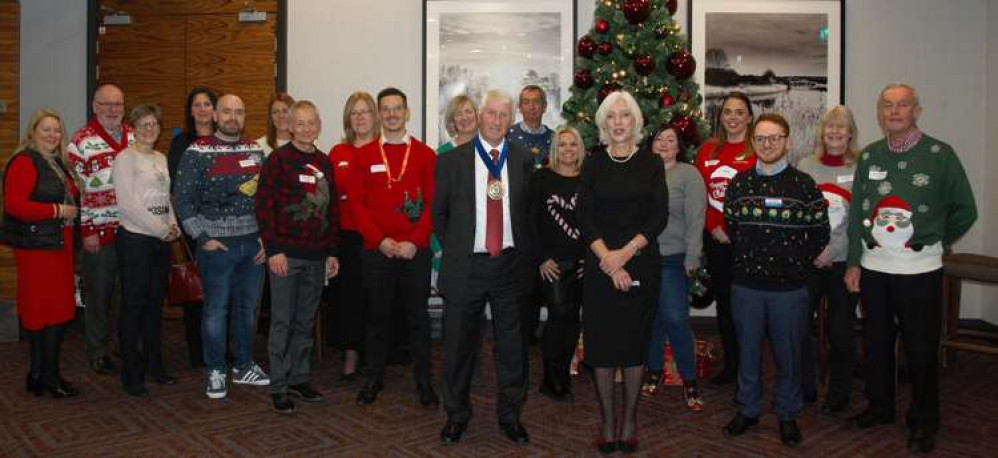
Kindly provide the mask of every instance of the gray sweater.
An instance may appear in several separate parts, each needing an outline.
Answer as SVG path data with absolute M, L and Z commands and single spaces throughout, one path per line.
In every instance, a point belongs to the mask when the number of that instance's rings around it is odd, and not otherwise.
M 664 256 L 685 253 L 684 267 L 689 268 L 700 267 L 700 261 L 706 204 L 706 190 L 704 182 L 700 174 L 694 166 L 680 161 L 671 169 L 666 171 L 669 201 L 669 219 L 665 229 L 658 237 L 660 255 Z
M 847 163 L 841 166 L 831 166 L 823 164 L 817 156 L 813 155 L 805 157 L 800 160 L 797 168 L 801 171 L 810 175 L 815 181 L 828 203 L 828 212 L 831 231 L 829 245 L 830 254 L 832 262 L 842 262 L 846 261 L 848 243 L 847 234 L 847 218 L 851 196 L 851 190 L 856 167 L 855 163 Z

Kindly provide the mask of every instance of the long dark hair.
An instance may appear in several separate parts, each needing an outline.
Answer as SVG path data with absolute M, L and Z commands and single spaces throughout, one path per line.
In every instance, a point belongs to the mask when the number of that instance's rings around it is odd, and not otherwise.
M 205 94 L 209 99 L 214 108 L 217 104 L 217 96 L 210 88 L 199 86 L 191 90 L 186 100 L 185 111 L 185 119 L 184 130 L 181 135 L 185 138 L 186 144 L 190 144 L 197 136 L 195 121 L 191 111 L 191 107 L 194 100 L 199 94 Z
M 717 128 L 714 136 L 717 141 L 709 155 L 711 159 L 715 159 L 724 145 L 727 141 L 727 133 L 721 121 L 724 105 L 731 99 L 742 101 L 746 106 L 750 117 L 746 132 L 750 131 L 753 124 L 754 114 L 751 101 L 747 95 L 740 91 L 732 91 L 725 95 L 722 100 L 716 115 L 715 124 Z

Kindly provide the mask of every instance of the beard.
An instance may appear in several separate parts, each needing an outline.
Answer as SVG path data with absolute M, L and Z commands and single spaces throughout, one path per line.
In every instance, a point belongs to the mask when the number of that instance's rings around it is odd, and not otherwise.
M 217 128 L 222 134 L 230 136 L 241 136 L 243 130 L 243 126 L 239 125 L 239 123 L 235 121 L 229 121 L 222 123 L 218 124 Z

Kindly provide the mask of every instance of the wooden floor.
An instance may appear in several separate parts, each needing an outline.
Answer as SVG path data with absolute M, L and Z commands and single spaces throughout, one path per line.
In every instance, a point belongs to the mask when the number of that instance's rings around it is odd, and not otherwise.
M 0 457 L 172 456 L 592 456 L 598 415 L 593 385 L 584 375 L 575 380 L 576 403 L 556 404 L 536 393 L 540 365 L 537 347 L 531 348 L 532 361 L 530 394 L 522 419 L 532 438 L 531 446 L 514 448 L 500 436 L 493 413 L 495 388 L 491 354 L 484 350 L 473 393 L 475 414 L 463 443 L 453 447 L 440 446 L 437 435 L 446 418 L 443 411 L 426 411 L 418 407 L 409 367 L 389 367 L 385 389 L 374 406 L 360 407 L 353 402 L 359 385 L 339 382 L 340 358 L 333 352 L 315 367 L 313 382 L 327 396 L 323 404 L 301 406 L 296 416 L 273 414 L 266 387 L 231 386 L 227 400 L 209 400 L 203 395 L 204 373 L 188 367 L 180 322 L 165 322 L 165 348 L 169 365 L 180 378 L 180 384 L 164 387 L 150 384 L 151 396 L 138 399 L 124 395 L 115 377 L 99 376 L 87 370 L 80 330 L 71 331 L 64 348 L 63 373 L 83 391 L 81 396 L 67 401 L 26 395 L 23 384 L 27 357 L 27 342 L 0 344 L 0 370 L 5 375 L 0 382 Z M 640 456 L 759 456 L 882 457 L 906 455 L 904 427 L 899 424 L 861 432 L 846 427 L 845 416 L 823 416 L 816 406 L 809 406 L 800 419 L 805 441 L 795 450 L 780 445 L 775 417 L 767 412 L 758 426 L 736 441 L 724 438 L 719 430 L 735 412 L 731 402 L 734 388 L 705 389 L 706 410 L 697 414 L 681 408 L 679 388 L 671 388 L 640 404 Z M 936 456 L 994 456 L 998 446 L 998 359 L 963 353 L 942 378 L 943 423 Z M 265 338 L 256 337 L 257 360 L 266 368 Z M 860 409 L 862 382 L 855 382 L 851 415 Z M 440 346 L 434 342 L 434 369 L 441 368 Z M 899 396 L 899 406 L 906 406 L 907 390 Z M 716 339 L 705 331 L 698 337 Z

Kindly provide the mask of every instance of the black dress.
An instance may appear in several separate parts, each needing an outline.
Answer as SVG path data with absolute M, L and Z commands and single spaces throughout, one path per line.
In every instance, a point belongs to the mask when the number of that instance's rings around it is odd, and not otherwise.
M 579 206 L 582 231 L 587 245 L 600 238 L 610 250 L 622 248 L 637 234 L 643 234 L 648 244 L 624 266 L 635 283 L 627 293 L 620 291 L 613 286 L 611 278 L 599 268 L 599 259 L 588 249 L 584 267 L 583 306 L 583 333 L 586 363 L 593 367 L 634 366 L 643 364 L 660 289 L 660 259 L 656 237 L 665 229 L 668 218 L 668 197 L 663 163 L 659 157 L 643 148 L 624 163 L 613 162 L 604 148 L 598 148 L 584 164 L 581 180 Z

